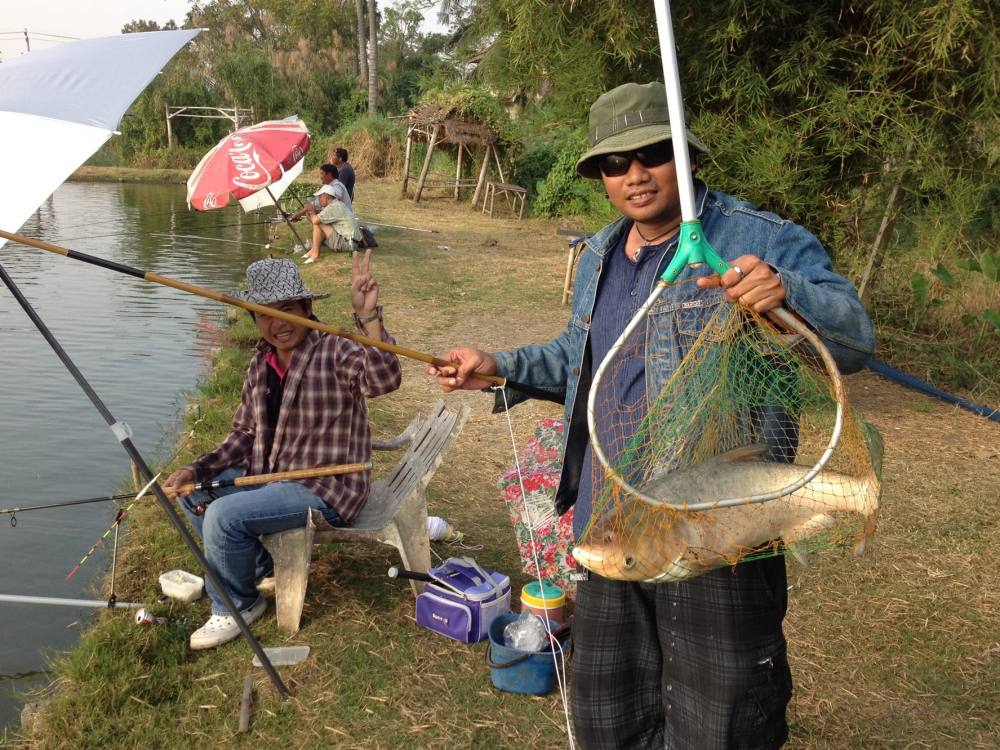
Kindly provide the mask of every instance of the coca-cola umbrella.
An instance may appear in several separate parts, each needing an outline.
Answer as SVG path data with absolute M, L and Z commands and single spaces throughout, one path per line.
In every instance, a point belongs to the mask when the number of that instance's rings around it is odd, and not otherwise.
M 187 181 L 188 190 L 187 203 L 196 210 L 205 211 L 228 205 L 231 197 L 240 200 L 265 190 L 300 243 L 300 239 L 286 214 L 281 208 L 272 188 L 303 159 L 310 146 L 310 135 L 304 123 L 296 115 L 286 119 L 266 121 L 239 129 L 224 138 L 204 156 Z

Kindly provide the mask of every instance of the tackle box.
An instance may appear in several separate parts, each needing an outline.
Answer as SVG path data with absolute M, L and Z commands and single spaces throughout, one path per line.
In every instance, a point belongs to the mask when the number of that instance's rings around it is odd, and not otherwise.
M 441 565 L 427 571 L 431 579 L 416 600 L 416 622 L 435 632 L 464 643 L 473 643 L 486 639 L 490 624 L 495 618 L 510 611 L 510 578 L 504 574 L 482 568 L 471 557 L 447 558 Z

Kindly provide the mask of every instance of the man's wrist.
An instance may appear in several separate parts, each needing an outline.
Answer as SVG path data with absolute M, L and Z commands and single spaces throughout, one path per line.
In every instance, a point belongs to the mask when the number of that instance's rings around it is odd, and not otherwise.
M 353 315 L 356 324 L 363 327 L 364 325 L 382 317 L 382 306 L 378 305 L 370 314 L 362 316 L 355 311 Z

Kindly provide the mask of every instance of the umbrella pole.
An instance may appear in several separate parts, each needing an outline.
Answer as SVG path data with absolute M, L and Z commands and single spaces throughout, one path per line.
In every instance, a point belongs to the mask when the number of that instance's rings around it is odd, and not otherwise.
M 242 633 L 261 662 L 278 692 L 284 698 L 289 696 L 289 691 L 250 629 L 241 616 L 234 602 L 206 560 L 202 551 L 187 529 L 159 484 L 155 482 L 153 473 L 131 440 L 131 431 L 127 424 L 117 420 L 97 394 L 7 272 L 0 263 L 0 279 L 9 290 L 43 337 L 104 419 L 114 435 L 146 481 L 152 482 L 153 492 L 170 520 L 220 595 L 227 609 L 234 618 Z
M 305 246 L 294 227 L 285 211 L 284 211 L 271 191 L 269 186 L 266 186 L 265 189 L 272 200 L 275 206 L 294 235 L 299 245 L 305 247 Z

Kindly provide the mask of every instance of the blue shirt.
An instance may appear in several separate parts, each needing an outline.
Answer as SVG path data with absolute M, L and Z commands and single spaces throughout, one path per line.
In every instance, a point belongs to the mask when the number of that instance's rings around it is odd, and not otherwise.
M 647 245 L 640 248 L 634 261 L 628 258 L 625 247 L 629 232 L 627 230 L 607 257 L 605 268 L 599 283 L 594 306 L 590 336 L 592 362 L 601 362 L 649 295 L 658 277 L 661 263 L 669 263 L 677 247 L 669 239 L 655 245 Z M 604 396 L 595 406 L 595 414 L 602 445 L 612 456 L 621 451 L 647 412 L 644 359 L 630 357 L 607 384 L 613 391 L 603 388 Z M 579 538 L 586 527 L 592 508 L 593 454 L 589 440 L 585 451 L 573 524 L 575 535 Z M 632 335 L 644 336 L 641 329 Z

